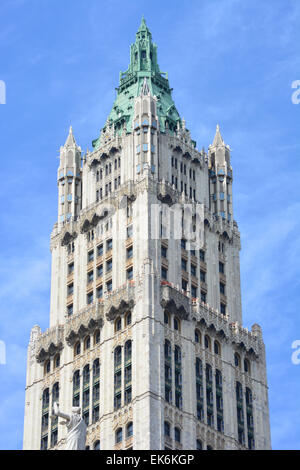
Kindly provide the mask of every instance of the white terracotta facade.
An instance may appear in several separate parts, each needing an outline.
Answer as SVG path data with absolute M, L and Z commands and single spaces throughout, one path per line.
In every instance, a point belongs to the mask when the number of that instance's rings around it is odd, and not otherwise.
M 57 399 L 62 410 L 69 412 L 73 404 L 80 404 L 88 424 L 87 445 L 90 449 L 173 449 L 271 449 L 265 352 L 261 328 L 255 324 L 249 332 L 242 324 L 239 254 L 240 238 L 237 224 L 233 218 L 230 149 L 224 142 L 218 127 L 213 143 L 207 151 L 197 151 L 183 120 L 175 132 L 161 131 L 157 110 L 158 98 L 152 95 L 145 80 L 141 93 L 133 99 L 134 113 L 131 131 L 116 132 L 113 124 L 102 131 L 100 146 L 91 153 L 83 155 L 74 138 L 72 128 L 61 153 L 58 175 L 58 218 L 51 235 L 52 268 L 50 326 L 43 334 L 37 325 L 32 329 L 28 351 L 24 435 L 24 449 L 63 448 L 66 429 L 50 419 L 52 402 Z M 175 239 L 172 226 L 170 236 L 164 234 L 165 217 L 155 219 L 153 209 L 158 205 L 172 211 L 176 208 L 175 219 L 181 218 L 181 208 L 188 206 L 192 216 L 199 205 L 203 211 L 203 245 L 194 249 L 185 235 L 187 228 L 184 221 L 182 237 Z M 158 228 L 158 237 L 153 237 L 155 223 Z

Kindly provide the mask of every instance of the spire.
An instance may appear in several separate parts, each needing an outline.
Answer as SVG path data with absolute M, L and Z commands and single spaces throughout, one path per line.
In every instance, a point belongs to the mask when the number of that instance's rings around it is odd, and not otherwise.
M 107 121 L 103 128 L 107 131 L 110 126 L 114 125 L 114 132 L 121 135 L 126 125 L 126 132 L 131 132 L 134 113 L 134 99 L 144 94 L 156 97 L 157 103 L 157 113 L 161 131 L 165 132 L 167 122 L 171 133 L 175 132 L 179 122 L 181 127 L 181 119 L 172 97 L 172 90 L 169 84 L 168 75 L 160 70 L 157 59 L 157 46 L 152 40 L 152 34 L 147 26 L 143 15 L 140 26 L 136 34 L 135 42 L 131 45 L 130 52 L 130 61 L 128 69 L 124 72 L 120 72 L 120 77 L 119 86 L 117 89 L 117 96 Z M 101 145 L 101 139 L 97 138 L 92 142 L 94 149 L 98 149 Z
M 151 33 L 146 24 L 145 19 L 143 14 L 142 17 L 141 24 L 138 30 L 138 34 L 140 32 L 147 32 L 151 37 Z
M 220 130 L 219 124 L 217 124 L 216 131 L 216 132 L 212 146 L 216 147 L 219 146 L 223 146 L 225 145 L 223 139 L 221 135 Z
M 74 146 L 75 145 L 76 147 L 76 142 L 74 137 L 73 132 L 72 126 L 70 126 L 69 133 L 66 141 L 65 144 L 66 147 Z

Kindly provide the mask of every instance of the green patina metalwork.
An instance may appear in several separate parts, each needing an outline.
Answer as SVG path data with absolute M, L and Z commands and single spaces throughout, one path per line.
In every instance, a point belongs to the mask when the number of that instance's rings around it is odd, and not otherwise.
M 132 132 L 132 123 L 134 112 L 134 98 L 140 95 L 145 77 L 150 90 L 150 94 L 157 97 L 157 112 L 160 124 L 160 131 L 165 133 L 166 121 L 172 133 L 177 127 L 177 123 L 181 123 L 181 119 L 172 98 L 172 90 L 169 85 L 168 77 L 167 73 L 161 72 L 157 61 L 157 48 L 156 44 L 152 42 L 152 35 L 145 22 L 144 16 L 137 33 L 135 43 L 131 45 L 130 54 L 130 64 L 126 72 L 120 73 L 119 86 L 117 89 L 117 96 L 112 109 L 108 117 L 106 124 L 103 129 L 105 131 L 106 127 L 114 124 L 115 132 L 121 133 L 125 125 L 127 132 Z M 93 141 L 93 146 L 96 150 L 100 145 L 100 138 Z

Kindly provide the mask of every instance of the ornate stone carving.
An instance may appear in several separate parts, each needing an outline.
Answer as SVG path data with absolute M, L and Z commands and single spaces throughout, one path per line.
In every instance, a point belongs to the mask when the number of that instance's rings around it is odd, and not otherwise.
M 187 319 L 189 315 L 190 309 L 190 299 L 177 289 L 169 283 L 162 282 L 161 289 L 161 304 L 163 308 L 167 310 L 171 313 L 178 315 L 181 319 Z
M 81 311 L 77 314 L 71 317 L 66 321 L 65 332 L 66 341 L 70 346 L 74 344 L 78 339 L 83 337 L 89 332 L 93 332 L 97 328 L 101 328 L 103 321 L 103 303 L 97 302 L 91 306 Z
M 39 363 L 43 362 L 46 359 L 53 356 L 63 348 L 64 326 L 60 325 L 47 330 L 46 332 L 39 337 L 36 344 L 36 358 Z
M 113 320 L 119 315 L 124 314 L 127 310 L 131 310 L 135 304 L 135 287 L 133 281 L 129 281 L 118 289 L 114 290 L 111 294 L 108 294 L 104 300 L 104 311 L 106 312 L 106 316 L 109 321 Z

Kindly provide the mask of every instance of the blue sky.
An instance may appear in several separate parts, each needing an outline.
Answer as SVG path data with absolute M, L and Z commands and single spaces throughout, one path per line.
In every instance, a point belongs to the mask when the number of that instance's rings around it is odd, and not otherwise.
M 291 363 L 291 343 L 300 337 L 300 229 L 299 208 L 300 149 L 299 124 L 300 105 L 292 104 L 292 82 L 300 79 L 300 2 L 296 0 L 198 0 L 163 2 L 155 0 L 151 2 L 108 0 L 0 0 L 0 79 L 5 81 L 7 89 L 6 105 L 0 105 L 1 200 L 0 263 L 0 340 L 5 341 L 7 350 L 7 365 L 0 365 L 0 449 L 18 449 L 22 447 L 26 354 L 31 326 L 38 324 L 46 330 L 49 317 L 50 267 L 49 236 L 57 214 L 56 174 L 59 148 L 65 141 L 71 123 L 77 142 L 85 151 L 99 134 L 113 103 L 120 70 L 127 70 L 130 48 L 143 13 L 158 48 L 158 59 L 162 71 L 168 71 L 175 102 L 200 150 L 212 142 L 218 122 L 224 139 L 231 146 L 234 175 L 234 212 L 242 234 L 241 273 L 244 324 L 248 327 L 257 322 L 262 326 L 267 354 L 272 443 L 274 449 L 300 449 L 300 367 Z

